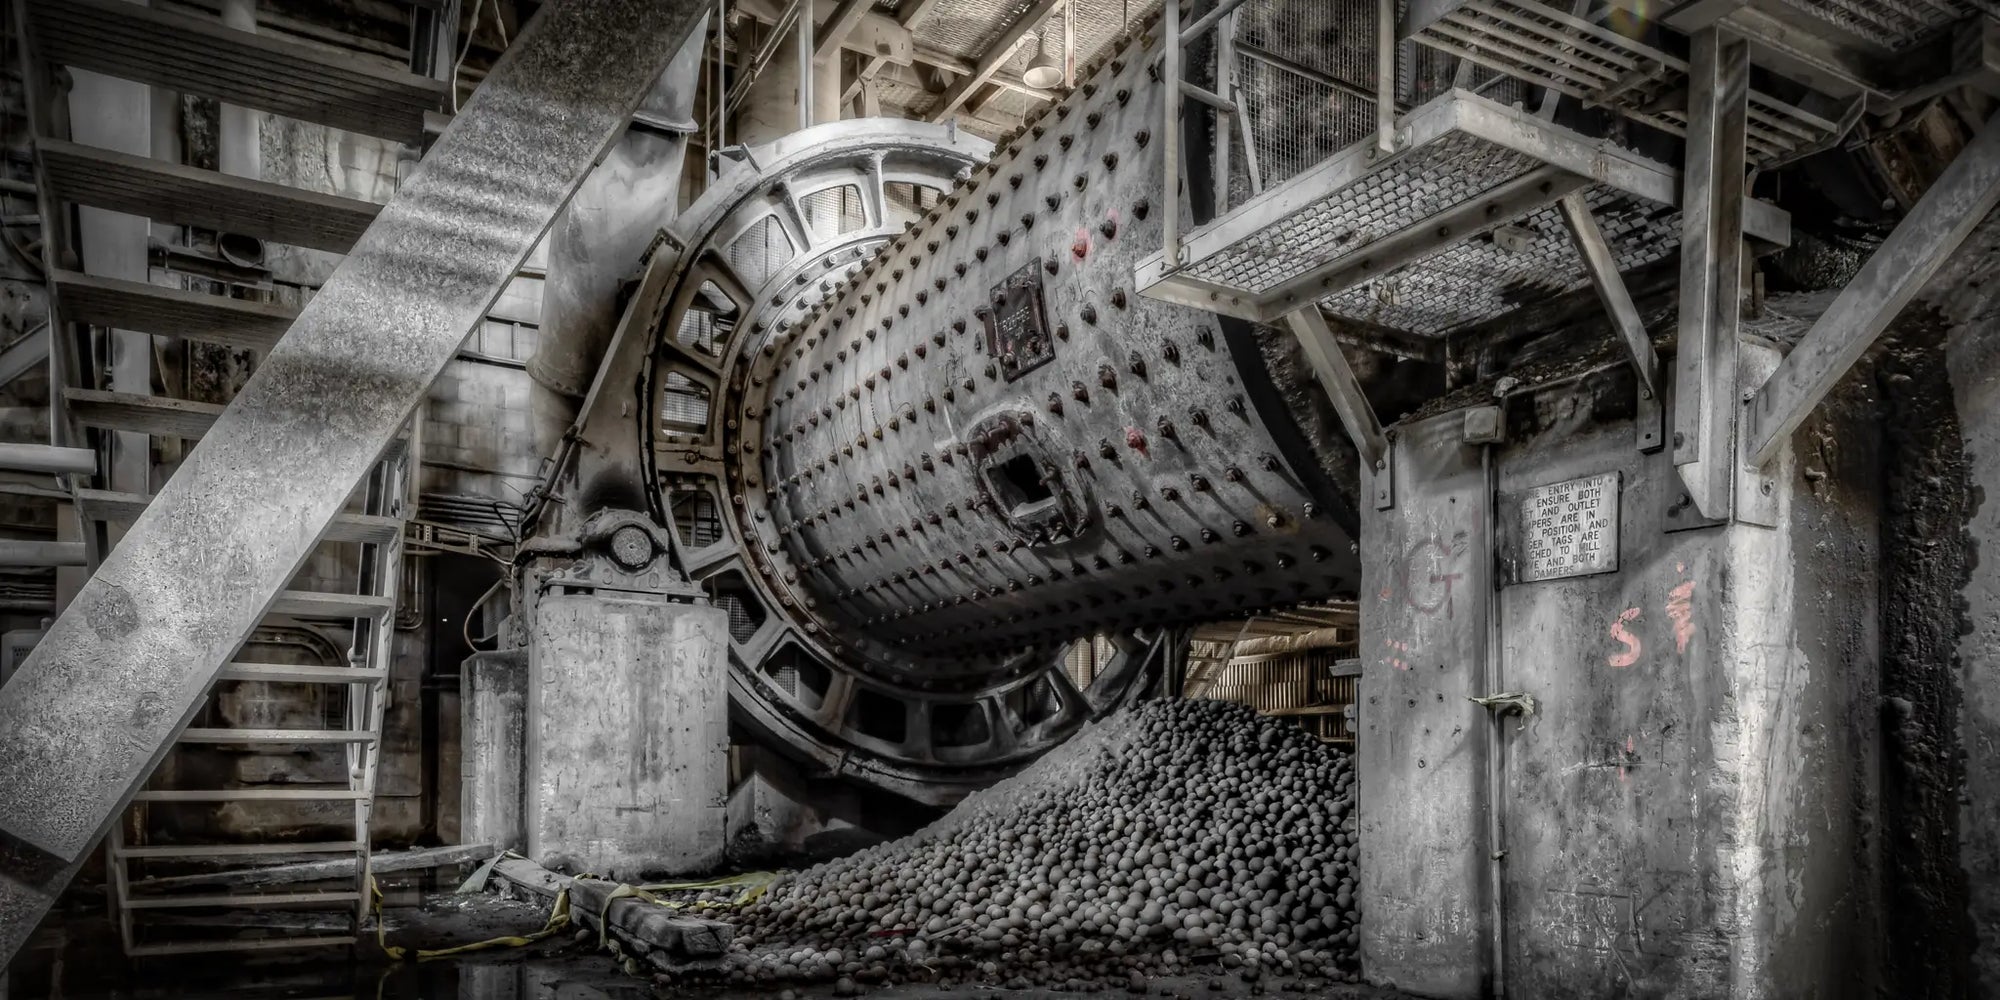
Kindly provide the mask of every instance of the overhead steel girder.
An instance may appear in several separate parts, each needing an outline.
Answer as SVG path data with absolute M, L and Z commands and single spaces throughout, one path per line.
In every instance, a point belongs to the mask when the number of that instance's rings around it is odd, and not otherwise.
M 559 0 L 544 6 L 217 422 L 0 693 L 0 961 L 11 959 L 97 838 L 135 793 L 194 711 L 222 665 L 256 624 L 480 318 L 708 9 L 706 0 Z
M 1748 405 L 1744 420 L 1745 450 L 1751 464 L 1762 467 L 1776 457 L 1784 443 L 1975 228 L 2000 202 L 2000 114 L 1996 114 L 1961 152 L 1783 360 Z

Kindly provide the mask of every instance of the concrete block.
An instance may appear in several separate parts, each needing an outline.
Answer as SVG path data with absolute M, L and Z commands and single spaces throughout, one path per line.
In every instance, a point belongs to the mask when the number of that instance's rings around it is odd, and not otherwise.
M 1855 876 L 1854 861 L 1874 848 L 1854 805 L 1868 794 L 1854 785 L 1883 754 L 1876 719 L 1878 498 L 1864 473 L 1802 489 L 1789 453 L 1779 460 L 1778 523 L 1666 531 L 1665 512 L 1681 490 L 1670 452 L 1638 453 L 1630 422 L 1560 423 L 1492 451 L 1496 482 L 1489 489 L 1477 450 L 1462 445 L 1462 414 L 1450 413 L 1398 428 L 1395 506 L 1361 511 L 1364 564 L 1360 704 L 1363 970 L 1379 984 L 1426 996 L 1470 999 L 1488 994 L 1496 927 L 1505 927 L 1504 984 L 1509 996 L 1585 998 L 1643 991 L 1652 996 L 1851 996 L 1875 966 L 1876 883 Z M 1617 570 L 1491 587 L 1486 504 L 1493 491 L 1520 504 L 1529 489 L 1610 472 L 1620 477 Z M 1571 382 L 1518 402 L 1523 411 L 1593 413 L 1594 395 L 1632 389 Z M 1845 466 L 1873 468 L 1869 432 L 1836 426 Z M 1533 714 L 1492 716 L 1468 698 L 1508 692 L 1534 698 Z M 1861 549 L 1823 544 L 1830 538 L 1867 540 Z M 1504 820 L 1498 840 L 1489 834 L 1496 807 Z
M 727 617 L 719 608 L 672 603 L 649 595 L 541 594 L 536 607 L 530 657 L 529 730 L 534 736 L 528 761 L 528 856 L 546 865 L 631 879 L 653 874 L 707 870 L 722 859 L 727 782 Z

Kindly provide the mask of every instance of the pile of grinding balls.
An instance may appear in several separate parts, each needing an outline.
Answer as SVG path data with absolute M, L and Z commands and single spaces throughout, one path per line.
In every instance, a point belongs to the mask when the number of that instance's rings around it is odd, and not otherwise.
M 922 832 L 796 873 L 732 917 L 737 936 L 720 977 L 739 985 L 833 982 L 839 995 L 859 993 L 866 985 L 914 981 L 1073 989 L 1144 986 L 1155 975 L 1234 975 L 1248 981 L 1326 977 L 1353 981 L 1359 933 L 1355 776 L 1350 758 L 1292 725 L 1230 702 L 1152 701 L 1092 727 L 1027 770 L 973 797 Z

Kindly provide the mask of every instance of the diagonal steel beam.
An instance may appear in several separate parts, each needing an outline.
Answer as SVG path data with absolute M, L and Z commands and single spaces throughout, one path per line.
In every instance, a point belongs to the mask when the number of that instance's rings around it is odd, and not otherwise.
M 1746 453 L 1752 465 L 1763 467 L 1780 452 L 1782 445 L 1972 232 L 2000 203 L 2000 114 L 1996 114 L 1958 155 L 1784 359 L 1752 399 L 1745 416 Z
M 987 48 L 986 53 L 975 66 L 972 74 L 956 81 L 946 93 L 940 105 L 929 113 L 931 121 L 941 121 L 950 116 L 1000 69 L 1015 53 L 1028 33 L 1036 28 L 1064 0 L 1039 0 L 1006 26 Z
M 1355 447 L 1373 484 L 1378 509 L 1388 508 L 1393 501 L 1389 462 L 1389 444 L 1386 433 L 1317 302 L 1310 302 L 1285 317 Z
M 1639 450 L 1649 452 L 1664 446 L 1664 413 L 1661 403 L 1663 384 L 1660 361 L 1634 302 L 1618 270 L 1614 256 L 1592 214 L 1583 192 L 1573 192 L 1560 199 L 1559 207 L 1574 246 L 1590 274 L 1595 289 L 1607 315 L 1625 345 L 1639 381 L 1636 419 Z
M 9 384 L 29 371 L 46 365 L 51 344 L 49 326 L 45 321 L 29 334 L 17 340 L 0 353 L 0 387 Z
M 545 4 L 282 340 L 0 693 L 0 966 L 10 961 L 91 846 L 143 783 L 233 651 L 256 624 L 429 387 L 709 8 L 711 0 L 558 0 Z
M 817 40 L 813 57 L 816 62 L 826 60 L 837 52 L 860 21 L 872 8 L 872 0 L 845 0 L 817 31 Z

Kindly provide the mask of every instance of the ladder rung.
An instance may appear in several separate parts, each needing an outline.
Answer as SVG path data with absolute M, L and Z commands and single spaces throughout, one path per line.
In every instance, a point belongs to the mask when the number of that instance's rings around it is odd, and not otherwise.
M 307 617 L 344 618 L 368 618 L 380 621 L 393 612 L 393 600 L 386 597 L 368 595 L 299 591 L 282 591 L 269 609 L 270 613 Z
M 306 121 L 410 144 L 422 140 L 425 112 L 439 108 L 447 95 L 447 84 L 353 54 L 230 28 L 220 23 L 138 5 L 117 6 L 117 0 L 33 0 L 28 10 L 37 51 L 47 60 Z
M 351 890 L 320 893 L 295 893 L 196 895 L 127 898 L 123 905 L 130 910 L 209 907 L 281 906 L 352 902 L 360 900 L 360 893 Z
M 184 743 L 231 744 L 298 744 L 365 743 L 379 739 L 378 734 L 368 731 L 301 729 L 263 729 L 189 728 L 180 735 L 179 741 Z
M 61 447 L 19 442 L 0 442 L 0 469 L 24 472 L 45 473 L 72 473 L 88 475 L 96 472 L 98 465 L 96 453 L 86 448 Z
M 303 789 L 293 788 L 247 788 L 243 789 L 198 789 L 144 790 L 135 794 L 133 801 L 142 802 L 175 803 L 246 801 L 334 801 L 363 799 L 368 797 L 367 793 L 350 788 Z
M 57 270 L 52 279 L 63 320 L 256 349 L 268 349 L 281 338 L 298 314 L 295 309 L 277 304 L 236 299 L 222 295 L 160 286 L 151 283 Z
M 85 425 L 99 428 L 131 431 L 196 440 L 208 431 L 225 407 L 217 404 L 132 393 L 74 388 L 64 388 L 63 393 L 72 417 Z
M 355 852 L 361 849 L 361 843 L 354 841 L 333 842 L 275 843 L 204 845 L 150 845 L 117 847 L 113 849 L 114 856 L 121 859 L 193 858 L 220 858 L 299 854 L 342 853 Z
M 218 676 L 221 680 L 339 684 L 370 683 L 386 679 L 386 671 L 378 668 L 361 668 L 342 666 L 324 666 L 269 663 L 230 663 L 223 666 Z
M 153 498 L 141 494 L 85 489 L 76 493 L 78 507 L 83 516 L 92 520 L 125 523 L 135 520 Z M 394 539 L 402 530 L 402 521 L 386 516 L 345 513 L 336 516 L 322 537 L 322 541 L 383 543 Z
M 252 939 L 178 942 L 174 943 L 134 945 L 125 952 L 132 957 L 147 957 L 240 951 L 268 951 L 306 948 L 350 946 L 358 941 L 354 935 L 263 938 Z
M 144 217 L 255 237 L 278 243 L 346 254 L 381 209 L 379 204 L 228 175 L 121 152 L 49 138 L 37 138 L 36 147 L 42 174 L 56 196 L 70 201 Z

